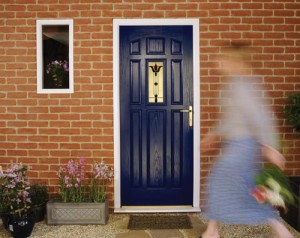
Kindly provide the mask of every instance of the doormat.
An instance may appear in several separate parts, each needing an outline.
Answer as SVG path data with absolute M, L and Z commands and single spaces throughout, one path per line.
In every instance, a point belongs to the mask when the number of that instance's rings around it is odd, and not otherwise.
M 136 230 L 165 229 L 191 229 L 192 225 L 190 219 L 188 215 L 130 215 L 129 223 L 128 225 L 128 229 Z

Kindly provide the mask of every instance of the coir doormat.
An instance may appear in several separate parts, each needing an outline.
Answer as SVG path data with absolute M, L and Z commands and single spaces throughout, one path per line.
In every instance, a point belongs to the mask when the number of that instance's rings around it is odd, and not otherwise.
M 130 215 L 129 223 L 128 225 L 128 229 L 137 230 L 159 229 L 191 229 L 192 227 L 190 219 L 188 215 Z

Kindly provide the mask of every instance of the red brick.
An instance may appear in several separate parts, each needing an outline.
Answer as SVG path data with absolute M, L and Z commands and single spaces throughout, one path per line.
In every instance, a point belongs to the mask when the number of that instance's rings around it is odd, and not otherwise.
M 246 17 L 251 16 L 251 11 L 249 10 L 232 10 L 231 13 L 232 16 Z
M 295 163 L 299 145 L 291 128 L 282 118 L 282 108 L 286 95 L 300 90 L 298 83 L 300 72 L 299 68 L 300 54 L 300 18 L 299 3 L 295 1 L 251 0 L 230 1 L 226 0 L 188 0 L 184 3 L 180 0 L 157 1 L 128 0 L 121 2 L 117 0 L 89 0 L 89 4 L 82 0 L 75 0 L 70 4 L 59 4 L 59 0 L 15 0 L 13 5 L 9 0 L 3 0 L 0 5 L 1 16 L 0 23 L 0 82 L 1 86 L 0 101 L 0 142 L 0 163 L 5 164 L 12 160 L 32 164 L 34 171 L 30 171 L 31 179 L 41 179 L 50 185 L 50 189 L 53 193 L 58 191 L 56 173 L 59 164 L 73 158 L 84 156 L 88 158 L 103 157 L 113 164 L 113 91 L 112 18 L 156 18 L 191 18 L 199 18 L 200 26 L 200 47 L 201 124 L 201 135 L 210 131 L 218 121 L 220 107 L 216 105 L 216 99 L 220 97 L 218 89 L 221 78 L 216 59 L 222 47 L 232 40 L 249 40 L 255 47 L 253 57 L 254 72 L 262 76 L 270 99 L 279 118 L 280 130 L 288 144 L 287 165 L 287 173 L 300 175 L 299 163 Z M 36 94 L 36 22 L 36 18 L 74 18 L 74 70 L 75 90 L 74 94 Z M 205 182 L 216 152 L 214 148 L 208 156 L 202 156 L 201 180 L 205 181 L 200 186 L 205 189 Z M 205 204 L 205 191 L 201 195 L 201 205 Z M 113 199 L 113 190 L 111 185 L 109 197 Z
M 191 4 L 185 3 L 187 4 L 177 4 L 176 10 L 192 10 L 197 8 L 198 6 L 198 4 L 194 3 L 189 3 Z M 163 8 L 159 8 L 157 9 L 161 9 Z M 169 9 L 165 9 L 163 10 L 167 10 Z
M 264 3 L 264 8 L 267 9 L 284 9 L 285 7 L 283 3 Z
M 271 10 L 253 10 L 253 12 L 252 16 L 256 17 L 254 16 L 256 16 L 259 17 L 257 16 L 264 17 L 269 17 L 273 16 L 273 11 Z
M 263 9 L 263 3 L 258 3 L 252 2 L 254 3 L 243 3 L 242 5 L 243 9 Z

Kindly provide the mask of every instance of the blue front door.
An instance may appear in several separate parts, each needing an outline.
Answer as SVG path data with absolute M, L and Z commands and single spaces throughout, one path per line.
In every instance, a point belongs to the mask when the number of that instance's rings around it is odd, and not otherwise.
M 193 38 L 192 26 L 120 26 L 120 123 L 121 182 L 121 206 L 158 206 L 193 205 L 193 120 L 192 116 L 193 98 Z

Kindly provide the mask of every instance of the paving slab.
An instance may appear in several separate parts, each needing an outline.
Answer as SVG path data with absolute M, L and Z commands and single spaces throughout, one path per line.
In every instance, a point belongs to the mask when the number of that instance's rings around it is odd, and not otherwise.
M 179 230 L 173 229 L 163 229 L 159 230 L 150 230 L 150 235 L 151 233 L 152 238 L 161 238 L 165 237 L 172 238 L 184 238 L 184 236 Z
M 119 234 L 116 235 L 115 238 L 151 238 L 151 236 L 146 232 L 142 230 L 138 230 L 140 231 L 130 231 L 125 233 Z M 159 237 L 161 238 L 164 236 Z
M 184 230 L 184 233 L 187 237 L 192 238 L 197 238 L 206 230 L 206 226 L 200 219 L 198 215 L 191 214 L 190 217 L 190 218 L 192 225 L 192 229 L 188 229 Z

